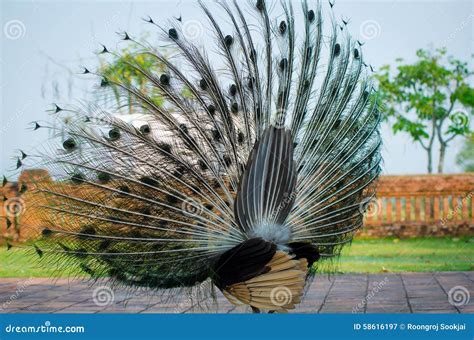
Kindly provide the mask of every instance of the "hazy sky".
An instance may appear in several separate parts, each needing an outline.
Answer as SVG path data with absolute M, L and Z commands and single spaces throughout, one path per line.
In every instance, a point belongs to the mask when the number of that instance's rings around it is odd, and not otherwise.
M 97 63 L 97 58 L 94 53 L 100 49 L 99 42 L 116 49 L 118 38 L 116 32 L 126 30 L 136 35 L 150 28 L 140 19 L 149 15 L 156 21 L 165 20 L 170 17 L 182 15 L 183 20 L 200 19 L 194 1 L 142 1 L 138 2 L 122 1 L 13 1 L 1 0 L 0 95 L 0 174 L 6 172 L 14 166 L 12 159 L 19 149 L 27 150 L 47 139 L 45 132 L 32 132 L 30 121 L 51 119 L 46 111 L 51 108 L 50 102 L 75 103 L 79 100 L 93 96 L 93 81 L 89 78 L 72 74 L 80 71 L 82 65 L 94 68 Z M 365 42 L 364 49 L 365 60 L 377 68 L 383 64 L 392 63 L 398 57 L 413 61 L 417 48 L 445 46 L 456 58 L 467 60 L 473 53 L 474 19 L 474 1 L 336 1 L 335 12 L 337 18 L 350 19 L 349 29 L 353 36 Z M 409 138 L 403 135 L 393 136 L 389 128 L 383 126 L 384 150 L 384 173 L 389 174 L 426 173 L 426 157 L 423 150 L 410 142 Z M 455 163 L 455 156 L 463 143 L 460 139 L 454 142 L 448 152 L 445 168 L 447 173 L 460 171 Z M 324 9 L 328 7 L 324 1 Z

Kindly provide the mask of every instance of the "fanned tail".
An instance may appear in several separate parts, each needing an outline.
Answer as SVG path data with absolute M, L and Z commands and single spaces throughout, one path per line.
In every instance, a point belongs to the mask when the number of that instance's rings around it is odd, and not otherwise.
M 42 257 L 52 256 L 64 265 L 77 267 L 93 277 L 107 276 L 127 285 L 157 288 L 191 287 L 207 280 L 222 281 L 218 274 L 229 275 L 228 267 L 220 268 L 222 257 L 239 253 L 251 265 L 240 273 L 247 283 L 235 286 L 240 302 L 257 301 L 260 307 L 269 307 L 267 293 L 275 282 L 266 282 L 275 273 L 264 272 L 268 262 L 285 258 L 285 271 L 270 264 L 280 281 L 288 282 L 288 288 L 296 294 L 295 299 L 278 309 L 287 310 L 299 301 L 306 264 L 311 265 L 321 257 L 334 257 L 362 225 L 364 202 L 371 199 L 381 167 L 379 124 L 380 118 L 374 91 L 364 65 L 360 44 L 352 40 L 345 27 L 329 20 L 329 37 L 325 32 L 321 4 L 312 8 L 303 0 L 299 9 L 290 1 L 283 1 L 281 6 L 260 0 L 245 8 L 234 0 L 230 3 L 219 2 L 222 18 L 203 2 L 199 4 L 215 41 L 213 48 L 199 46 L 188 38 L 180 20 L 159 24 L 151 18 L 145 20 L 158 31 L 167 51 L 136 41 L 126 32 L 125 37 L 141 49 L 135 55 L 149 58 L 152 67 L 145 68 L 133 58 L 125 60 L 127 67 L 143 77 L 145 84 L 137 84 L 98 72 L 102 87 L 116 91 L 120 96 L 118 105 L 112 107 L 56 108 L 55 115 L 67 114 L 71 117 L 65 125 L 55 127 L 37 123 L 35 128 L 51 128 L 55 144 L 19 162 L 19 167 L 38 157 L 54 178 L 54 182 L 39 182 L 27 194 L 41 218 L 40 237 L 33 248 Z M 140 113 L 142 125 L 126 122 L 115 115 L 125 105 Z M 259 259 L 238 252 L 240 246 L 249 244 Z M 254 286 L 260 280 L 266 281 L 261 297 L 253 296 Z M 244 276 L 249 273 L 267 276 L 259 279 Z M 104 47 L 105 54 L 116 55 Z M 272 15 L 279 9 L 282 15 Z

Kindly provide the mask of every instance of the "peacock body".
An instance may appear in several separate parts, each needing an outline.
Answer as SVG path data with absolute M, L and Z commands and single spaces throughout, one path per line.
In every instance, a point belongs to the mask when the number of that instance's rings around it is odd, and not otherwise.
M 341 26 L 331 20 L 326 34 L 321 5 L 286 1 L 279 5 L 260 0 L 242 7 L 236 0 L 209 5 L 199 1 L 209 33 L 215 37 L 213 46 L 200 46 L 186 36 L 181 18 L 165 24 L 146 19 L 159 33 L 169 53 L 134 40 L 126 33 L 124 38 L 141 45 L 140 54 L 151 56 L 165 71 L 156 73 L 131 60 L 128 66 L 146 79 L 146 89 L 100 74 L 102 86 L 114 86 L 142 116 L 139 125 L 113 115 L 119 108 L 56 108 L 56 115 L 67 111 L 75 120 L 57 128 L 37 123 L 37 128 L 49 128 L 61 139 L 60 143 L 27 159 L 40 160 L 55 178 L 55 182 L 39 182 L 30 194 L 42 219 L 41 238 L 34 247 L 43 258 L 52 258 L 67 267 L 76 266 L 95 278 L 106 277 L 129 286 L 173 291 L 201 286 L 206 281 L 219 289 L 232 303 L 249 305 L 255 310 L 286 312 L 301 301 L 305 287 L 312 279 L 312 266 L 339 255 L 341 249 L 363 224 L 363 204 L 373 197 L 381 163 L 379 125 L 380 115 L 359 44 L 349 36 L 345 23 Z M 227 21 L 225 30 L 218 21 Z M 104 47 L 104 53 L 114 54 Z

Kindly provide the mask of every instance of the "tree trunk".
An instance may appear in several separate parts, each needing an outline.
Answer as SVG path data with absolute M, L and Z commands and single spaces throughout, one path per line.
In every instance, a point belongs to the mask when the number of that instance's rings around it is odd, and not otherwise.
M 439 155 L 438 172 L 439 174 L 443 173 L 444 167 L 445 154 L 446 150 L 446 145 L 445 143 L 441 143 L 440 148 Z
M 432 149 L 431 147 L 427 149 L 426 149 L 428 157 L 428 164 L 427 169 L 429 174 L 431 174 L 433 169 L 432 168 Z
M 436 136 L 436 124 L 437 120 L 435 115 L 433 113 L 432 120 L 431 135 L 429 141 L 429 143 L 425 149 L 427 151 L 428 157 L 428 172 L 430 175 L 433 171 L 432 162 L 433 164 L 432 156 L 432 152 L 434 140 Z

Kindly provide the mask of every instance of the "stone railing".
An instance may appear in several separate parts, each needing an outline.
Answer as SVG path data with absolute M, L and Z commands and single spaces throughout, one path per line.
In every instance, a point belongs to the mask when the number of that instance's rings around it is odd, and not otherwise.
M 439 175 L 382 176 L 380 180 L 377 193 L 377 198 L 370 202 L 365 218 L 365 227 L 361 234 L 369 236 L 399 236 L 403 237 L 420 236 L 474 236 L 474 172 L 465 174 Z
M 397 237 L 442 236 L 474 236 L 474 172 L 464 174 L 434 175 L 382 176 L 378 185 L 377 198 L 369 202 L 363 230 L 359 231 L 361 236 L 378 237 L 392 236 Z M 27 230 L 20 230 L 20 221 L 25 217 L 34 224 L 39 222 L 33 209 L 29 209 L 29 193 L 21 194 L 31 189 L 35 181 L 50 181 L 49 175 L 43 170 L 24 171 L 19 179 L 18 183 L 9 184 L 5 187 L 0 189 L 0 197 L 4 197 L 7 201 L 0 200 L 0 234 L 14 240 L 21 240 L 33 237 Z M 7 231 L 5 218 L 8 213 L 11 224 Z

